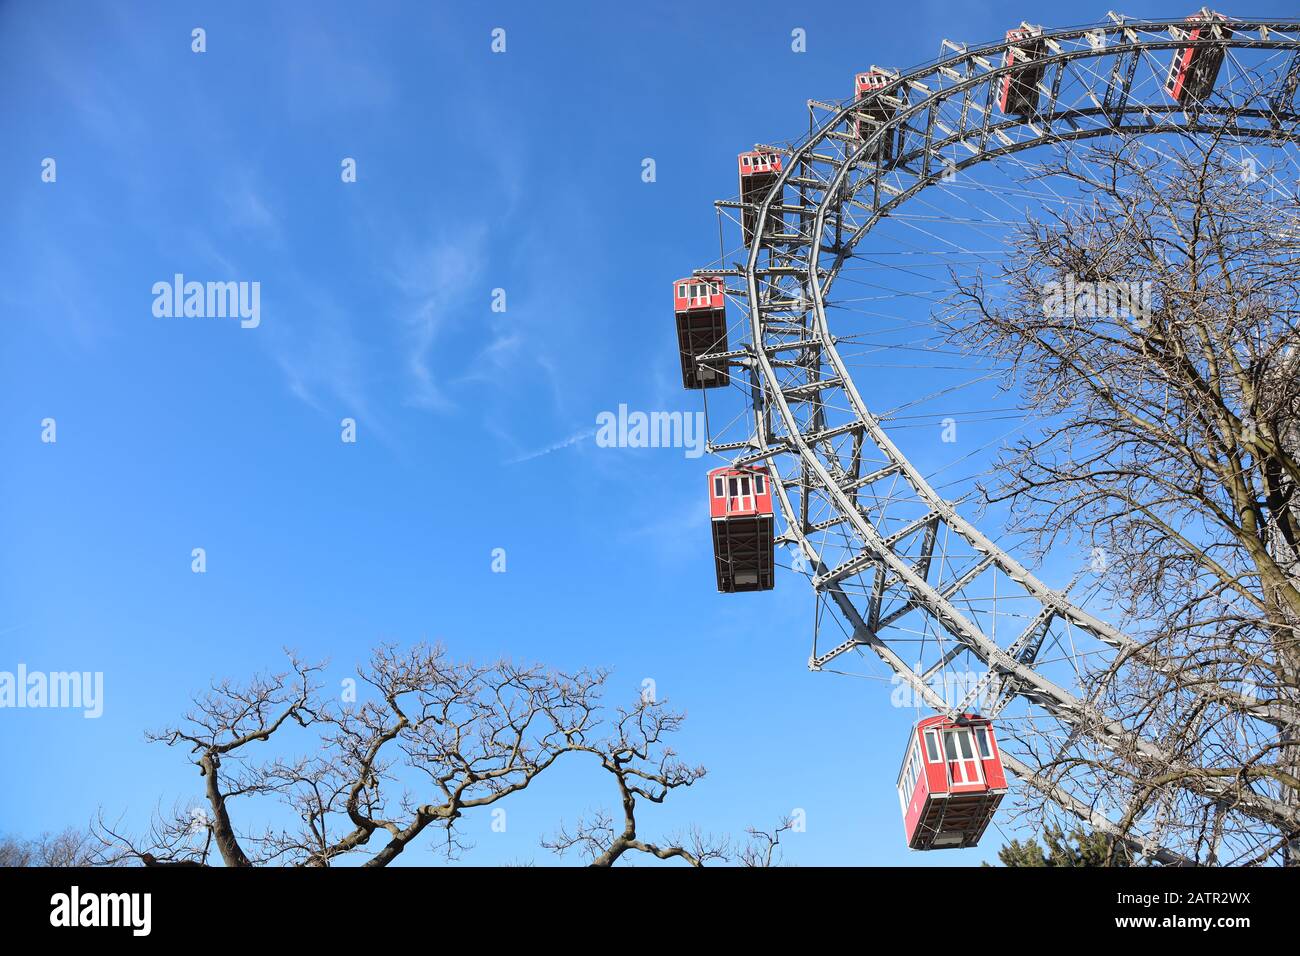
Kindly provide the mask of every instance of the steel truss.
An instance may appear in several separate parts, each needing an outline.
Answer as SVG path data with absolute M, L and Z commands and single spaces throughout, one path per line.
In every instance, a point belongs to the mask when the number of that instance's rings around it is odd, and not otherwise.
M 861 397 L 827 319 L 828 292 L 866 233 L 918 193 L 976 164 L 995 162 L 1024 150 L 1103 136 L 1152 137 L 1222 131 L 1239 141 L 1297 142 L 1295 98 L 1300 66 L 1300 22 L 1232 21 L 1232 38 L 1188 43 L 1170 35 L 1184 20 L 1132 22 L 1112 13 L 1109 23 L 1043 33 L 1038 110 L 1011 117 L 997 112 L 997 83 L 1024 63 L 1003 67 L 1007 42 L 970 48 L 944 40 L 942 59 L 896 76 L 880 93 L 893 115 L 864 140 L 854 133 L 861 113 L 853 102 L 809 102 L 809 134 L 795 144 L 758 146 L 787 156 L 780 178 L 757 206 L 721 200 L 719 209 L 752 212 L 758 224 L 745 261 L 696 272 L 739 280 L 729 293 L 746 305 L 751 341 L 738 349 L 703 357 L 701 363 L 747 370 L 753 412 L 748 438 L 711 444 L 716 453 L 734 452 L 734 466 L 769 462 L 786 528 L 777 542 L 804 555 L 819 607 L 837 612 L 843 638 L 829 647 L 816 638 L 808 666 L 819 671 L 850 651 L 872 650 L 933 709 L 955 715 L 992 694 L 994 717 L 1014 702 L 1051 727 L 1037 738 L 1047 744 L 1044 753 L 1004 754 L 1004 762 L 1019 778 L 1095 828 L 1116 834 L 1111 812 L 1124 810 L 1039 769 L 1067 747 L 1091 746 L 1129 754 L 1134 767 L 1169 767 L 1170 755 L 1050 676 L 1043 649 L 1085 641 L 1159 672 L 1163 665 L 1134 640 L 1049 586 L 960 515 L 903 455 Z M 1206 101 L 1178 106 L 1162 94 L 1160 72 L 1175 48 L 1217 44 L 1233 55 L 1282 58 L 1283 68 L 1258 71 L 1236 86 L 1223 80 Z M 1185 785 L 1207 801 L 1230 801 L 1237 811 L 1285 832 L 1300 829 L 1298 808 L 1232 781 L 1192 780 Z M 959 701 L 947 700 L 929 684 L 934 673 L 965 653 L 983 663 L 987 675 Z M 1275 727 L 1295 715 L 1223 687 L 1199 692 L 1213 704 Z M 1190 861 L 1161 845 L 1158 828 L 1124 836 L 1150 857 L 1169 864 Z M 934 658 L 926 667 L 908 661 L 917 634 L 934 643 Z M 999 603 L 1024 624 L 1011 634 L 996 628 Z M 878 146 L 892 136 L 893 158 L 877 163 Z

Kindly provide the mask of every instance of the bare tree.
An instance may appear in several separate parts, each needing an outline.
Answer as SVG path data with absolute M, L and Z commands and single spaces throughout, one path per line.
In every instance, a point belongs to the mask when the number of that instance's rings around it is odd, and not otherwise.
M 772 831 L 766 831 L 751 827 L 747 829 L 748 842 L 739 850 L 739 860 L 745 867 L 763 868 L 781 865 L 782 859 L 780 845 L 782 834 L 794 829 L 794 819 L 785 816 Z
M 1010 506 L 1013 533 L 1023 533 L 1040 553 L 1064 546 L 1092 548 L 1102 568 L 1098 586 L 1142 647 L 1088 674 L 1090 696 L 1110 717 L 1162 745 L 1170 760 L 1163 765 L 1136 751 L 1066 748 L 1045 771 L 1122 795 L 1120 826 L 1146 828 L 1199 862 L 1300 862 L 1297 834 L 1286 821 L 1241 813 L 1240 797 L 1263 793 L 1293 808 L 1300 805 L 1300 678 L 1297 484 L 1300 480 L 1297 308 L 1300 304 L 1300 214 L 1291 173 L 1233 159 L 1219 139 L 1185 137 L 1154 151 L 1127 141 L 1069 153 L 1040 172 L 1071 200 L 1025 222 L 1000 275 L 956 279 L 955 307 L 942 319 L 959 341 L 1007 368 L 1007 382 L 1045 424 L 1004 452 L 984 500 Z M 1224 688 L 1254 698 L 1272 714 L 1234 704 Z M 1201 783 L 1231 783 L 1225 796 L 1210 797 Z
M 617 781 L 627 814 L 638 797 L 660 804 L 672 790 L 699 780 L 705 769 L 682 765 L 662 740 L 680 727 L 682 717 L 646 700 L 619 714 L 613 733 L 603 738 L 600 699 L 607 675 L 602 671 L 559 672 L 502 661 L 488 665 L 451 661 L 442 647 L 421 645 L 405 651 L 389 644 L 376 649 L 357 677 L 371 692 L 365 702 L 337 701 L 321 692 L 322 667 L 291 657 L 291 669 L 242 684 L 221 681 L 200 697 L 178 725 L 149 735 L 151 740 L 186 749 L 204 781 L 202 805 L 156 814 L 147 834 L 133 836 L 101 816 L 95 827 L 99 862 L 139 862 L 146 865 L 327 866 L 347 855 L 364 855 L 364 866 L 386 866 L 428 829 L 439 831 L 446 854 L 464 849 L 454 825 L 465 813 L 489 806 L 519 792 L 566 754 L 594 754 Z M 710 859 L 708 847 L 640 844 L 632 822 L 631 844 L 621 836 L 609 846 L 615 857 L 628 849 L 644 849 L 661 858 Z
M 12 835 L 0 836 L 0 867 L 70 867 L 90 865 L 94 860 L 95 842 L 85 829 L 68 828 L 56 833 L 44 833 L 33 839 L 25 839 Z
M 691 786 L 706 775 L 705 767 L 688 765 L 678 759 L 674 751 L 663 744 L 664 738 L 679 728 L 684 716 L 666 709 L 663 704 L 648 702 L 644 694 L 635 709 L 621 710 L 612 735 L 597 744 L 579 748 L 596 757 L 615 782 L 621 810 L 621 824 L 616 826 L 611 816 L 603 810 L 579 821 L 572 830 L 563 828 L 543 845 L 562 855 L 575 848 L 585 853 L 593 867 L 611 867 L 628 851 L 647 854 L 660 859 L 679 858 L 694 866 L 726 858 L 727 842 L 708 837 L 696 830 L 674 840 L 674 845 L 662 846 L 639 839 L 636 810 L 638 799 L 660 805 L 674 789 Z

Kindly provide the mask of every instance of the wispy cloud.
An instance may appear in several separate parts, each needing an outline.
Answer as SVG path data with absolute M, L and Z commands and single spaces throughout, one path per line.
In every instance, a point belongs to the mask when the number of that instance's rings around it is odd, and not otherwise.
M 415 313 L 407 316 L 405 320 L 409 339 L 407 353 L 407 368 L 413 380 L 413 388 L 409 397 L 410 403 L 421 408 L 444 411 L 451 408 L 452 404 L 445 396 L 438 384 L 429 365 L 429 354 L 437 337 L 442 318 L 432 302 L 424 302 Z
M 285 299 L 305 303 L 311 322 L 267 324 L 267 338 L 273 357 L 285 375 L 290 393 L 319 412 L 332 414 L 340 408 L 368 423 L 368 427 L 382 438 L 387 431 L 383 417 L 370 400 L 367 370 L 363 361 L 365 352 L 355 333 L 351 316 L 328 294 L 308 283 L 298 283 Z
M 543 448 L 503 462 L 508 465 L 518 464 L 539 458 L 578 444 L 583 441 L 594 436 L 597 428 L 593 427 L 577 433 Z
M 278 240 L 280 236 L 280 227 L 279 218 L 271 209 L 259 190 L 254 187 L 249 178 L 245 178 L 236 185 L 221 192 L 230 225 L 238 230 L 245 231 L 253 230 L 265 233 Z
M 285 73 L 285 94 L 290 114 L 301 119 L 315 119 L 324 115 L 335 116 L 342 111 L 377 111 L 387 108 L 393 101 L 396 88 L 382 50 L 367 46 L 363 39 L 354 33 L 343 36 L 306 17 L 285 11 L 293 27 L 284 32 L 288 37 L 288 48 L 280 63 Z
M 652 551 L 662 560 L 673 561 L 691 553 L 700 547 L 701 536 L 707 542 L 710 521 L 706 494 L 700 494 L 661 503 L 656 502 L 649 520 L 622 528 L 619 536 L 622 541 L 635 543 L 634 547 L 641 552 Z
M 396 266 L 389 275 L 398 291 L 407 301 L 401 320 L 404 342 L 406 369 L 410 377 L 409 403 L 422 408 L 444 411 L 452 407 L 433 368 L 432 354 L 446 322 L 453 310 L 465 303 L 472 290 L 478 286 L 487 234 L 486 226 L 480 224 L 464 230 L 454 239 L 442 238 L 418 250 L 402 249 L 394 256 Z

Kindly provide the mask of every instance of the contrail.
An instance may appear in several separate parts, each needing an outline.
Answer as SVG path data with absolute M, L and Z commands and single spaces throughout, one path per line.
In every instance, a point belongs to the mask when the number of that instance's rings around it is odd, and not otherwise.
M 578 433 L 542 449 L 507 461 L 503 464 L 509 465 L 518 464 L 544 456 L 573 445 L 587 438 L 594 436 L 596 431 L 594 427 Z

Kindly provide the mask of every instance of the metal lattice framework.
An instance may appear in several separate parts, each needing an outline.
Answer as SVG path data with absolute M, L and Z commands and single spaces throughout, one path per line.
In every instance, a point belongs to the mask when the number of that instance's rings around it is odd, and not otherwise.
M 1080 661 L 1107 664 L 1120 655 L 1159 672 L 1140 644 L 1047 584 L 960 514 L 903 454 L 860 394 L 828 317 L 833 287 L 866 234 L 919 194 L 978 164 L 999 162 L 1027 150 L 1104 136 L 1151 137 L 1225 133 L 1237 142 L 1295 143 L 1299 137 L 1295 99 L 1300 70 L 1300 23 L 1232 21 L 1231 38 L 1189 42 L 1174 37 L 1184 20 L 1136 22 L 1111 13 L 1109 23 L 1043 32 L 1038 107 L 1031 115 L 1004 115 L 997 109 L 997 85 L 1016 66 L 1004 66 L 1007 42 L 969 48 L 945 40 L 941 60 L 894 76 L 880 94 L 893 113 L 865 138 L 857 134 L 855 102 L 809 102 L 809 135 L 786 145 L 758 145 L 787 157 L 780 178 L 756 207 L 733 199 L 717 203 L 724 218 L 746 208 L 757 218 L 746 259 L 695 272 L 734 280 L 728 294 L 743 307 L 747 336 L 741 347 L 704 356 L 702 363 L 748 370 L 732 379 L 747 390 L 742 438 L 711 434 L 711 449 L 741 466 L 768 463 L 785 524 L 778 542 L 805 558 L 820 618 L 809 666 L 818 671 L 850 653 L 873 652 L 933 709 L 956 715 L 980 700 L 995 701 L 985 713 L 1030 728 L 1016 754 L 1004 747 L 1004 764 L 1025 783 L 1097 829 L 1114 833 L 1126 794 L 1097 792 L 1095 781 L 1041 775 L 1040 767 L 1071 748 L 1123 751 L 1136 763 L 1170 764 L 1160 745 L 1105 715 L 1079 690 Z M 1179 106 L 1161 86 L 1173 50 L 1191 45 L 1227 47 L 1227 61 L 1212 96 Z M 1300 827 L 1298 809 L 1266 791 L 1233 790 L 1233 811 L 1288 833 Z M 957 702 L 933 689 L 931 677 L 959 657 L 980 662 L 985 676 Z M 1290 716 L 1231 689 L 1199 690 L 1218 706 L 1274 728 Z M 1124 835 L 1154 860 L 1183 864 L 1187 858 L 1162 846 L 1159 820 Z M 1227 798 L 1232 781 L 1201 780 L 1185 784 L 1207 802 Z M 874 160 L 885 137 L 894 137 L 891 159 Z M 825 642 L 823 616 L 834 616 L 839 634 Z

